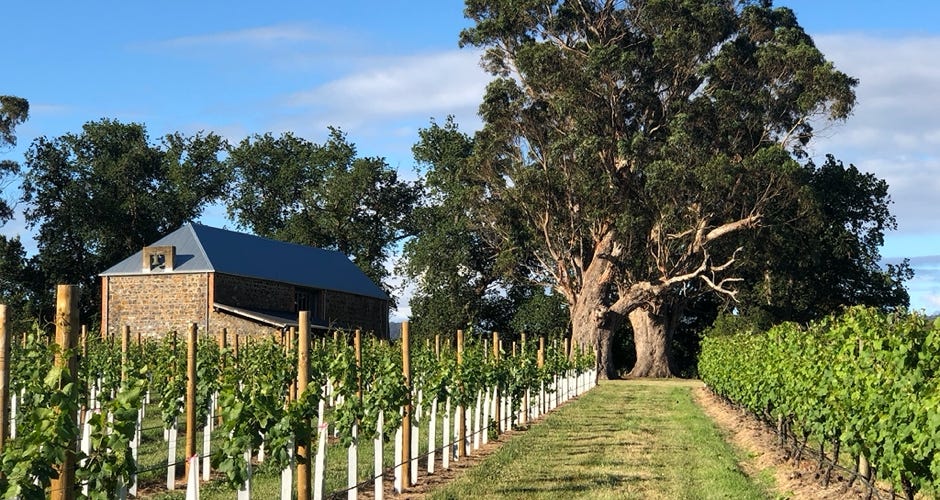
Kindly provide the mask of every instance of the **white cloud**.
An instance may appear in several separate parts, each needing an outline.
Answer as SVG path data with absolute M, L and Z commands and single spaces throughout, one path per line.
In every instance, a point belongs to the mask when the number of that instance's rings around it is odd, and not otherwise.
M 940 190 L 940 121 L 937 117 L 940 101 L 940 65 L 935 64 L 940 48 L 940 36 L 892 38 L 852 34 L 815 36 L 816 43 L 837 68 L 858 79 L 856 112 L 845 123 L 821 130 L 811 152 L 818 157 L 830 152 L 846 163 L 851 163 L 887 181 L 894 204 L 891 209 L 898 219 L 900 233 L 922 234 L 940 233 L 940 206 L 935 199 Z
M 934 308 L 933 311 L 935 312 L 940 309 L 940 295 L 935 295 L 931 294 L 926 296 L 926 301 L 930 306 Z
M 311 89 L 293 94 L 286 99 L 286 106 L 314 111 L 319 115 L 329 116 L 331 121 L 358 124 L 370 121 L 415 116 L 425 119 L 431 116 L 440 117 L 477 108 L 490 77 L 479 66 L 479 52 L 461 50 L 414 56 L 398 57 L 374 61 L 374 65 Z
M 330 39 L 328 33 L 297 24 L 281 24 L 277 25 L 259 27 L 223 32 L 182 36 L 154 43 L 153 46 L 171 48 L 187 48 L 226 45 L 245 45 L 269 47 L 286 43 L 307 42 Z

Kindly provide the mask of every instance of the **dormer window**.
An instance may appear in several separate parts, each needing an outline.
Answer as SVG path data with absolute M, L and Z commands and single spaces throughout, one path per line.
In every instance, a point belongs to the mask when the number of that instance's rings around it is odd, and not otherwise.
M 175 250 L 175 246 L 152 246 L 143 248 L 142 269 L 143 272 L 155 272 L 172 271 L 174 267 Z

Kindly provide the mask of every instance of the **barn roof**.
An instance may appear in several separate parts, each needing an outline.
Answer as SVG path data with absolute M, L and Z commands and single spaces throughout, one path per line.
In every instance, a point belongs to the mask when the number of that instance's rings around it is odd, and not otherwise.
M 337 291 L 388 300 L 388 295 L 342 253 L 308 246 L 278 241 L 253 235 L 226 230 L 198 224 L 186 224 L 150 246 L 175 246 L 174 269 L 165 273 L 215 272 L 245 277 L 269 280 L 318 289 Z M 141 270 L 142 250 L 104 271 L 100 276 L 139 275 L 150 274 Z

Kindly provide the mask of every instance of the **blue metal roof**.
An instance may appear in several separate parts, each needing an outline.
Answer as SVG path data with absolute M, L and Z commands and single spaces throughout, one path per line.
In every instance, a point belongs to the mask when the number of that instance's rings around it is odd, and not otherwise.
M 279 241 L 198 224 L 187 224 L 155 242 L 151 246 L 175 246 L 176 254 L 172 273 L 214 272 L 288 283 L 295 285 L 320 289 L 338 291 L 388 300 L 388 295 L 342 253 L 308 246 Z M 140 251 L 103 272 L 101 276 L 135 275 L 148 274 L 141 270 L 142 255 Z

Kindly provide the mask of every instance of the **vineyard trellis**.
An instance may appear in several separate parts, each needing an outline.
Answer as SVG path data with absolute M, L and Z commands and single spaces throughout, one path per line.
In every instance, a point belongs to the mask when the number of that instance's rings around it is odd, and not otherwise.
M 841 452 L 851 454 L 856 464 L 852 481 L 882 479 L 911 499 L 919 490 L 940 491 L 940 321 L 930 324 L 923 314 L 906 312 L 884 313 L 872 308 L 853 307 L 841 315 L 823 319 L 804 328 L 792 323 L 781 324 L 764 333 L 742 333 L 726 336 L 708 336 L 703 340 L 699 364 L 700 377 L 711 390 L 776 425 L 780 435 L 798 459 L 813 442 L 828 465 L 823 477 L 827 483 Z
M 321 499 L 328 493 L 323 476 L 327 440 L 348 450 L 349 476 L 345 490 L 334 485 L 330 494 L 355 493 L 372 482 L 380 499 L 384 479 L 394 477 L 397 491 L 417 483 L 419 462 L 427 459 L 427 474 L 434 473 L 436 455 L 442 468 L 477 448 L 493 434 L 521 424 L 594 385 L 593 354 L 556 339 L 549 345 L 523 340 L 509 350 L 499 338 L 461 333 L 410 343 L 406 323 L 402 340 L 395 343 L 337 333 L 330 339 L 298 334 L 306 323 L 300 313 L 301 328 L 273 337 L 247 338 L 223 331 L 214 339 L 190 324 L 186 343 L 173 332 L 160 339 L 132 339 L 129 327 L 123 330 L 120 341 L 82 330 L 81 339 L 52 343 L 39 325 L 10 343 L 9 357 L 10 438 L 4 442 L 0 491 L 5 497 L 42 498 L 61 493 L 61 498 L 119 498 L 135 494 L 144 474 L 153 488 L 155 473 L 165 470 L 169 490 L 187 478 L 190 488 L 198 472 L 207 481 L 211 470 L 243 498 L 248 496 L 253 466 L 260 462 L 283 472 L 283 495 Z M 373 474 L 360 475 L 356 449 L 370 440 L 376 448 Z M 141 464 L 142 447 L 157 447 L 163 441 L 166 459 Z M 185 455 L 181 461 L 175 448 L 176 432 L 184 433 Z M 396 440 L 396 452 L 390 467 L 381 449 Z M 69 317 L 69 330 L 77 329 L 78 317 Z M 204 438 L 202 452 L 196 449 L 198 433 Z M 427 437 L 420 443 L 419 425 Z M 176 467 L 186 466 L 181 478 Z M 62 466 L 67 457 L 75 463 Z

